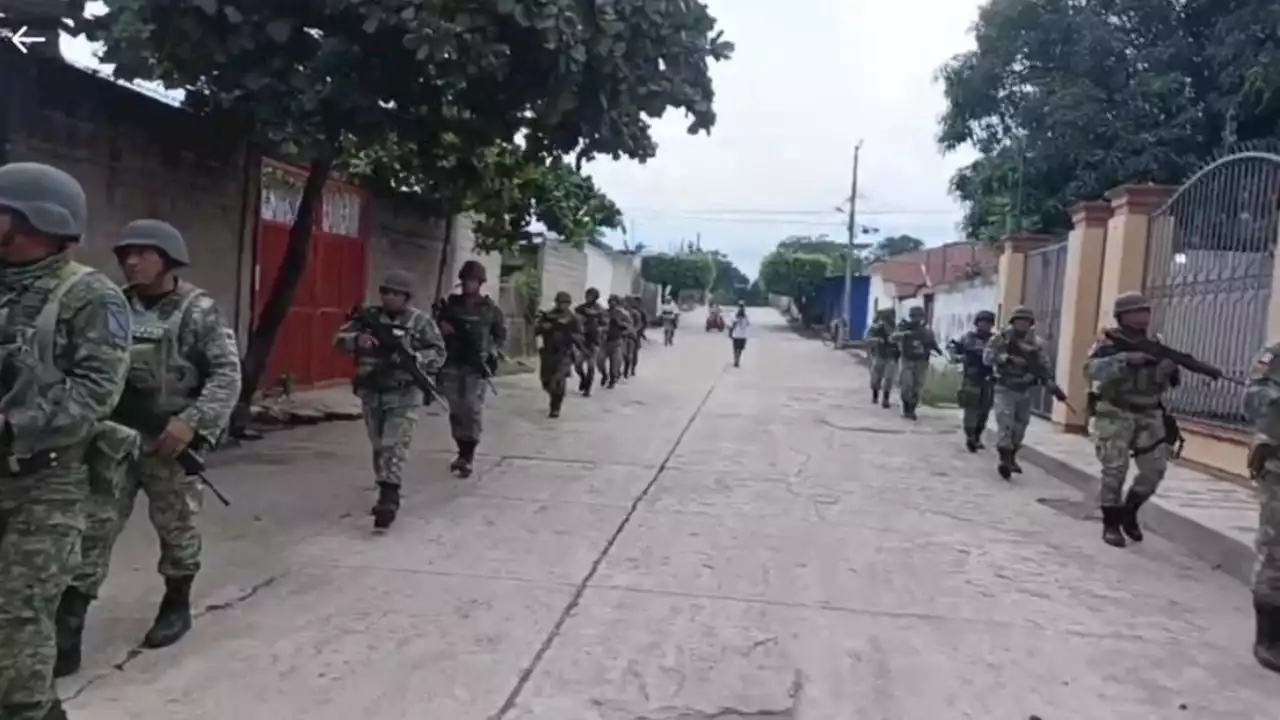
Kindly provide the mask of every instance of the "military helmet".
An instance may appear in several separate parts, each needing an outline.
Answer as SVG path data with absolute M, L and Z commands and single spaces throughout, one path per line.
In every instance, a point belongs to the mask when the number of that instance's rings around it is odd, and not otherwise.
M 908 313 L 908 317 L 915 319 L 916 318 L 923 318 L 925 314 L 924 308 L 920 306 L 914 306 L 909 309 Z
M 555 294 L 554 299 L 555 304 L 570 303 L 572 302 L 572 296 L 566 291 L 560 291 Z
M 598 289 L 594 287 L 590 287 L 585 291 L 585 296 L 588 301 L 591 301 L 599 298 L 600 293 Z
M 1150 305 L 1145 297 L 1141 293 L 1134 291 L 1120 294 L 1114 301 L 1113 306 L 1113 316 L 1117 317 L 1126 312 L 1141 310 L 1150 310 Z
M 1017 306 L 1012 312 L 1010 316 L 1010 322 L 1017 320 L 1027 320 L 1035 323 L 1035 314 L 1031 308 L 1024 306 Z
M 975 324 L 981 322 L 995 323 L 996 317 L 994 313 L 990 311 L 985 310 L 977 313 L 974 317 L 973 321 Z
M 614 304 L 619 303 L 621 299 L 618 294 L 612 294 L 608 296 L 607 302 L 610 304 Z
M 462 266 L 459 272 L 458 277 L 460 281 L 475 280 L 481 283 L 487 282 L 487 272 L 483 264 L 476 260 L 468 260 Z
M 76 241 L 80 240 L 87 230 L 87 199 L 82 185 L 68 173 L 48 165 L 39 163 L 19 162 L 0 166 L 0 207 L 7 207 L 21 213 L 33 228 L 48 235 L 64 237 Z
M 386 274 L 379 288 L 403 293 L 407 295 L 414 295 L 415 277 L 410 273 L 403 270 L 393 270 Z
M 175 265 L 186 266 L 191 263 L 185 241 L 180 231 L 168 222 L 155 219 L 138 219 L 125 225 L 113 249 L 117 253 L 123 249 L 133 247 L 147 247 L 156 249 Z

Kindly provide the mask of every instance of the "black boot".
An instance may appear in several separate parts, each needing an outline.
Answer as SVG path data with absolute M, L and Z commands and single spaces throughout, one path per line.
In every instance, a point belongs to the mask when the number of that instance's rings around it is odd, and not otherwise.
M 1000 477 L 1006 481 L 1010 480 L 1012 475 L 1011 458 L 1012 452 L 1007 449 L 1000 448 L 997 450 L 999 461 L 998 459 L 997 471 Z
M 179 641 L 192 627 L 190 596 L 194 576 L 165 577 L 166 591 L 160 604 L 159 611 L 151 629 L 146 633 L 141 647 L 153 649 L 167 647 Z
M 397 516 L 400 505 L 400 486 L 389 483 L 378 483 L 379 494 L 372 511 L 374 518 L 374 529 L 385 530 L 393 524 Z
M 1255 601 L 1256 634 L 1253 649 L 1254 657 L 1261 666 L 1274 672 L 1280 673 L 1280 607 L 1261 604 Z
M 68 720 L 68 716 L 59 698 L 55 696 L 49 708 L 41 720 Z M 1 713 L 0 717 L 4 717 Z
M 902 413 L 904 418 L 914 421 L 918 419 L 915 411 L 916 403 L 903 401 L 903 409 Z
M 1137 518 L 1137 514 L 1142 505 L 1151 497 L 1142 493 L 1131 491 L 1126 496 L 1123 515 L 1120 520 L 1120 527 L 1124 534 L 1131 540 L 1135 542 L 1142 542 L 1145 537 Z
M 54 678 L 61 678 L 75 674 L 80 670 L 82 659 L 82 636 L 88 608 L 92 600 L 90 596 L 73 587 L 69 586 L 62 595 L 57 610 L 56 619 L 57 655 L 54 668 Z
M 873 405 L 879 403 L 879 397 L 880 393 L 878 389 L 872 389 L 872 401 Z
M 1023 470 L 1017 460 L 1016 456 L 1020 448 L 1016 448 L 1010 452 L 1009 461 L 1011 471 L 1016 474 L 1022 474 Z
M 1102 537 L 1105 542 L 1113 547 L 1124 548 L 1127 544 L 1120 526 L 1126 510 L 1123 506 L 1117 506 L 1111 507 L 1105 506 L 1101 508 L 1103 517 L 1103 532 Z
M 980 444 L 976 434 L 970 433 L 966 435 L 965 447 L 971 453 L 977 453 Z
M 564 395 L 552 395 L 550 399 L 549 418 L 556 418 L 560 417 L 561 408 L 564 399 Z
M 886 409 L 890 408 L 891 401 L 890 400 L 890 395 L 889 391 L 885 391 L 881 397 L 881 407 Z
M 478 442 L 474 441 L 461 440 L 457 440 L 458 455 L 451 466 L 451 468 L 460 478 L 466 478 L 470 477 L 473 471 L 474 457 Z

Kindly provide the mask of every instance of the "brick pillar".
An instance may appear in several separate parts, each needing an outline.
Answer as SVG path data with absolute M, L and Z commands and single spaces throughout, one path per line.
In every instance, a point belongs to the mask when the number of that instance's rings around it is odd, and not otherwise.
M 1009 235 L 1002 240 L 1002 252 L 998 261 L 997 292 L 997 327 L 1002 326 L 1014 308 L 1023 303 L 1023 294 L 1027 253 L 1053 241 L 1049 236 L 1029 234 Z
M 1273 252 L 1273 271 L 1269 301 L 1268 305 L 1267 330 L 1264 340 L 1269 344 L 1280 340 L 1280 252 Z M 1280 228 L 1277 228 L 1277 237 L 1280 237 Z
M 1114 324 L 1111 318 L 1114 299 L 1124 292 L 1141 291 L 1144 287 L 1148 233 L 1151 217 L 1172 195 L 1176 188 L 1156 185 L 1128 185 L 1118 187 L 1107 193 L 1113 213 L 1106 230 L 1105 255 L 1098 308 L 1097 327 Z
M 1069 432 L 1084 432 L 1088 421 L 1084 414 L 1089 385 L 1083 375 L 1083 364 L 1096 336 L 1108 224 L 1112 217 L 1112 204 L 1103 200 L 1079 203 L 1072 211 L 1074 227 L 1069 236 L 1063 286 L 1062 311 L 1055 368 L 1057 381 L 1067 395 L 1069 404 L 1075 409 L 1070 411 L 1063 403 L 1054 403 L 1051 416 L 1054 423 Z

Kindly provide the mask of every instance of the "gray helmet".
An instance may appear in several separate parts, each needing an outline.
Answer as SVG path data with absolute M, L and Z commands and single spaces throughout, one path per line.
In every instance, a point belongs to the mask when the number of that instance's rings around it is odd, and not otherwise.
M 607 299 L 608 304 L 612 305 L 617 304 L 621 302 L 621 298 L 616 294 L 611 294 Z
M 593 301 L 599 298 L 600 293 L 598 289 L 594 287 L 591 287 L 586 290 L 585 294 L 585 298 L 589 301 Z
M 87 199 L 82 185 L 68 173 L 48 165 L 38 163 L 20 162 L 0 166 L 0 207 L 10 208 L 23 214 L 32 227 L 43 233 L 79 241 L 87 229 Z
M 1150 305 L 1145 297 L 1141 293 L 1134 291 L 1121 293 L 1114 301 L 1113 306 L 1113 316 L 1117 317 L 1126 312 L 1141 310 L 1150 310 Z
M 920 306 L 914 306 L 909 309 L 908 317 L 912 319 L 916 319 L 923 318 L 925 314 L 924 308 Z
M 399 270 L 393 270 L 386 274 L 380 286 L 385 289 L 403 293 L 407 295 L 412 295 L 414 291 L 415 280 L 413 275 L 407 271 Z
M 1010 316 L 1010 322 L 1020 319 L 1035 322 L 1035 314 L 1029 307 L 1023 306 L 1017 306 L 1012 312 Z
M 566 291 L 558 291 L 554 297 L 555 304 L 568 303 L 572 303 L 572 296 Z
M 990 311 L 985 310 L 977 313 L 976 314 L 973 321 L 975 324 L 981 322 L 995 323 L 996 317 L 994 313 Z
M 476 280 L 482 283 L 487 282 L 487 272 L 483 264 L 475 260 L 468 260 L 462 265 L 458 276 L 460 281 Z
M 139 219 L 126 224 L 120 233 L 120 238 L 112 248 L 116 252 L 128 247 L 149 247 L 160 251 L 173 263 L 179 266 L 186 266 L 191 263 L 183 235 L 172 225 L 164 221 L 153 219 Z

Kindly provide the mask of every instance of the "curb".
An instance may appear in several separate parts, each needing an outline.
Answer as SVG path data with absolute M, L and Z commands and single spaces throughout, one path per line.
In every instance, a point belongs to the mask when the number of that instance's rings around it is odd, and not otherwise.
M 1252 546 L 1189 517 L 1163 503 L 1158 494 L 1143 506 L 1142 521 L 1145 530 L 1177 544 L 1201 561 L 1247 585 L 1251 584 L 1256 554 Z M 1098 477 L 1028 445 L 1022 448 L 1023 455 L 1032 464 L 1045 471 L 1053 477 L 1075 488 L 1091 500 L 1095 496 L 1099 482 Z

